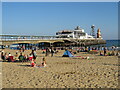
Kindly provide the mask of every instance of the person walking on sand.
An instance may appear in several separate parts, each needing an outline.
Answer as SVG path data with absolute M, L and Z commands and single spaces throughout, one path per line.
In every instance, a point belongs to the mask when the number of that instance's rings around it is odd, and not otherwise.
M 48 56 L 49 52 L 50 52 L 48 47 L 47 49 L 46 47 L 46 55 L 44 56 Z
M 51 53 L 51 57 L 53 57 L 54 51 L 52 47 L 50 49 Z

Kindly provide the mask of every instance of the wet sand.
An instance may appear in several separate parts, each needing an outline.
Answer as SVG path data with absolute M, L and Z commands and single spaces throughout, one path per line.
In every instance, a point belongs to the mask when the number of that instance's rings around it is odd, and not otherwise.
M 87 54 L 89 53 L 81 52 L 74 55 L 78 56 L 82 56 L 84 57 L 89 56 L 90 58 L 89 60 L 85 59 L 83 59 L 80 57 L 70 57 L 72 58 L 66 57 L 62 57 L 64 50 L 61 50 L 61 51 L 54 55 L 53 57 L 49 56 L 46 57 L 47 66 L 43 68 L 33 67 L 27 66 L 30 65 L 30 62 L 21 62 L 17 63 L 13 62 L 1 62 L 0 63 L 2 63 L 2 87 L 5 88 L 117 88 L 118 86 L 118 66 L 119 68 L 118 61 L 118 57 L 116 56 L 102 56 L 91 54 Z M 44 55 L 41 50 L 38 50 L 37 52 L 37 56 L 38 56 L 36 60 L 37 64 L 39 64 L 42 62 L 42 58 Z M 4 52 L 9 52 L 13 55 L 15 55 L 16 50 L 5 49 Z M 30 50 L 24 52 L 25 54 L 29 54 L 30 52 Z

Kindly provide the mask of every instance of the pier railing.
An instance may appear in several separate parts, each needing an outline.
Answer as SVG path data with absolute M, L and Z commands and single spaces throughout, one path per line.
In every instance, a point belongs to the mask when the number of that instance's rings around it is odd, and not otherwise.
M 16 43 L 26 43 L 24 42 L 28 43 L 32 43 L 47 42 L 53 43 L 56 42 L 63 42 L 67 44 L 71 44 L 84 45 L 84 46 L 89 45 L 93 45 L 104 44 L 107 42 L 105 40 L 98 38 L 94 38 L 90 39 L 92 38 L 86 39 L 80 39 L 66 38 L 57 38 L 54 36 L 20 36 L 22 37 L 13 35 L 12 36 L 10 35 L 1 35 L 0 38 L 0 45 L 8 45 Z
M 57 38 L 54 36 L 24 36 L 10 35 L 0 35 L 0 40 L 8 41 L 15 40 L 53 40 Z
M 11 35 L 0 35 L 0 40 L 3 41 L 10 41 L 13 40 L 13 41 L 17 40 L 15 41 L 20 40 L 59 40 L 57 39 L 62 40 L 64 39 L 65 40 L 78 40 L 82 41 L 89 40 L 101 40 L 99 38 L 87 39 L 80 39 L 66 38 L 56 38 L 56 36 L 25 36 Z

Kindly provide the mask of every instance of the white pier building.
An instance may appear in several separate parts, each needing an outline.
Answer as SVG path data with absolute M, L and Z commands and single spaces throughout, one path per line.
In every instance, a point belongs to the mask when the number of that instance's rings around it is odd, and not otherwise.
M 94 37 L 90 35 L 89 35 L 83 31 L 85 30 L 83 29 L 78 26 L 73 30 L 64 30 L 57 32 L 56 33 L 56 37 L 59 38 L 67 38 L 80 39 L 93 39 Z

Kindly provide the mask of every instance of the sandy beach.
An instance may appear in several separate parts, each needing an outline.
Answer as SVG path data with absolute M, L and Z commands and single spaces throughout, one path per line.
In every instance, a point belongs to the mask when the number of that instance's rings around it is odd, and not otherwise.
M 89 56 L 90 58 L 89 60 L 85 59 L 83 59 L 80 57 L 62 57 L 64 50 L 60 50 L 56 55 L 55 53 L 53 57 L 49 56 L 46 57 L 47 66 L 43 68 L 35 67 L 30 67 L 30 62 L 1 62 L 0 63 L 2 63 L 2 88 L 117 88 L 118 86 L 118 66 L 119 68 L 118 61 L 118 57 L 116 56 L 100 56 L 96 54 L 89 54 L 85 52 L 81 52 L 74 55 L 78 56 L 82 56 L 84 57 Z M 36 60 L 37 64 L 39 64 L 42 62 L 42 58 L 44 55 L 41 50 L 37 50 L 39 51 L 36 51 L 37 55 L 38 56 Z M 4 52 L 10 53 L 13 55 L 15 55 L 16 50 L 5 49 Z M 28 54 L 29 54 L 31 50 L 27 50 L 23 53 Z

